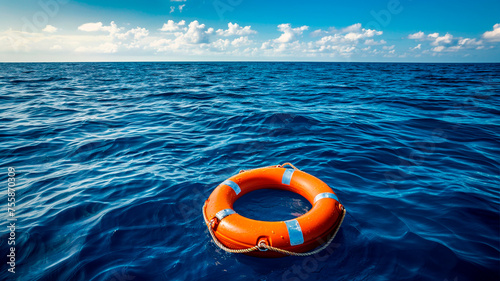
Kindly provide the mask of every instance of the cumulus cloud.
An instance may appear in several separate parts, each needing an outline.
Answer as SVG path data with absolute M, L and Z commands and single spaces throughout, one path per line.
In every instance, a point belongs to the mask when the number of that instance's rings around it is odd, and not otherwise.
M 79 30 L 87 32 L 101 31 L 103 30 L 103 26 L 102 22 L 98 22 L 94 23 L 86 23 L 79 26 L 78 29 Z
M 219 29 L 215 32 L 219 35 L 222 36 L 242 36 L 254 34 L 258 33 L 256 31 L 251 29 L 251 26 L 247 26 L 243 27 L 236 23 L 229 22 L 228 24 L 228 28 L 227 30 Z
M 434 48 L 433 47 L 432 51 L 437 52 L 441 52 L 447 47 L 443 46 L 438 46 Z
M 230 42 L 231 43 L 229 39 L 218 39 L 218 40 L 212 43 L 211 46 L 213 48 L 219 51 L 224 51 L 230 46 Z
M 53 33 L 57 31 L 59 29 L 51 25 L 45 25 L 47 26 L 43 29 L 41 30 L 44 32 Z
M 483 42 L 482 40 L 478 40 L 469 38 L 463 38 L 458 41 L 458 45 L 467 46 L 478 46 L 483 44 Z
M 282 24 L 278 25 L 278 30 L 284 33 L 278 38 L 274 40 L 275 42 L 282 43 L 288 43 L 294 41 L 295 41 L 298 36 L 302 35 L 303 31 L 308 30 L 309 26 L 303 26 L 295 28 L 291 28 L 291 24 L 287 23 L 286 24 Z
M 330 27 L 326 30 L 316 30 L 310 33 L 311 36 L 321 38 L 309 42 L 299 41 L 296 34 L 301 34 L 306 28 L 299 29 L 293 28 L 287 24 L 280 25 L 279 28 L 283 33 L 280 38 L 283 40 L 271 40 L 264 42 L 261 46 L 261 50 L 265 51 L 269 54 L 273 54 L 300 53 L 305 56 L 310 57 L 321 56 L 334 57 L 338 56 L 343 57 L 348 57 L 356 53 L 372 54 L 385 52 L 386 53 L 393 51 L 389 49 L 382 51 L 376 50 L 371 50 L 371 45 L 383 45 L 387 43 L 385 40 L 375 40 L 374 38 L 383 34 L 383 32 L 376 30 L 363 28 L 360 22 L 343 28 Z M 369 45 L 363 48 L 358 48 L 359 44 Z
M 109 35 L 101 36 L 98 44 L 95 42 L 84 42 L 75 48 L 75 52 L 82 53 L 114 53 L 118 52 L 120 48 L 125 49 L 135 49 L 144 47 L 144 41 L 147 41 L 150 32 L 145 28 L 138 27 L 127 30 L 122 27 L 118 27 L 116 23 L 113 20 L 108 27 L 101 22 L 87 23 L 79 26 L 78 30 L 86 32 L 107 32 Z
M 479 40 L 472 38 L 456 37 L 449 33 L 442 35 L 436 32 L 425 35 L 425 33 L 420 31 L 416 33 L 408 35 L 407 38 L 427 42 L 431 46 L 430 51 L 437 53 L 450 52 L 456 52 L 460 50 L 467 49 L 478 49 L 478 50 L 486 48 L 484 40 Z M 415 47 L 409 50 L 418 50 L 423 48 L 423 44 L 419 44 Z M 423 52 L 428 52 L 428 50 L 424 50 Z M 486 39 L 483 33 L 483 38 Z M 498 27 L 500 31 L 500 24 Z M 490 39 L 485 41 L 491 41 Z
M 232 45 L 236 47 L 248 46 L 249 45 L 253 43 L 252 39 L 251 41 L 247 36 L 244 36 L 237 38 L 232 41 L 231 44 Z
M 439 33 L 431 33 L 433 34 L 428 34 L 428 36 L 426 37 L 431 38 L 435 38 L 439 37 Z
M 378 31 L 369 29 L 365 29 L 358 31 L 354 32 L 350 32 L 345 35 L 344 38 L 348 40 L 355 41 L 369 37 L 372 37 L 376 35 L 381 35 L 382 33 L 382 31 Z
M 498 23 L 493 26 L 493 30 L 492 31 L 488 31 L 484 33 L 483 32 L 482 38 L 489 41 L 494 42 L 500 42 L 500 23 Z
M 449 44 L 452 42 L 453 37 L 451 34 L 447 33 L 444 35 L 443 36 L 439 36 L 439 33 L 432 33 L 434 34 L 430 34 L 427 36 L 433 40 L 431 44 L 432 45 L 436 46 L 440 45 Z
M 360 22 L 347 27 L 338 29 L 333 27 L 324 32 L 324 36 L 314 42 L 310 52 L 315 53 L 324 53 L 335 54 L 348 57 L 355 53 L 372 53 L 370 54 L 380 53 L 381 51 L 374 49 L 372 50 L 370 46 L 382 45 L 388 43 L 384 40 L 380 40 L 378 41 L 373 38 L 376 36 L 380 36 L 384 32 L 371 29 L 363 28 Z M 369 46 L 364 48 L 357 48 L 360 43 Z M 390 49 L 384 51 L 386 52 Z
M 184 42 L 193 44 L 208 43 L 209 39 L 208 38 L 208 34 L 206 33 L 211 33 L 211 31 L 207 31 L 205 24 L 201 24 L 196 20 L 194 21 L 193 21 L 188 25 L 188 29 L 185 33 L 178 36 L 176 40 L 180 42 Z
M 316 41 L 316 44 L 322 46 L 333 45 L 337 46 L 344 45 L 350 45 L 350 47 L 355 47 L 360 40 L 364 40 L 364 43 L 368 45 L 378 45 L 387 43 L 383 40 L 377 42 L 371 37 L 382 35 L 383 32 L 375 30 L 362 28 L 361 24 L 355 24 L 346 28 L 340 29 L 333 29 L 328 33 L 329 35 L 323 37 Z M 348 48 L 344 50 L 349 50 L 353 48 Z
M 111 34 L 119 32 L 121 29 L 117 27 L 117 26 L 114 21 L 112 21 L 109 26 L 104 26 L 102 22 L 91 23 L 87 23 L 83 24 L 78 27 L 78 30 L 88 32 L 92 32 L 103 31 L 111 33 Z
M 186 23 L 184 20 L 179 21 L 177 24 L 172 20 L 168 20 L 166 24 L 165 22 L 160 30 L 160 31 L 169 32 L 174 32 L 182 30 L 183 30 L 187 29 L 184 27 Z
M 368 39 L 366 40 L 365 40 L 364 44 L 367 45 L 382 45 L 388 43 L 384 40 L 377 41 L 373 39 Z
M 361 32 L 362 27 L 361 23 L 357 23 L 350 26 L 340 29 L 341 30 L 337 32 L 335 29 L 330 29 L 333 31 L 331 32 L 340 33 L 359 33 L 360 30 Z
M 414 40 L 424 39 L 425 37 L 425 36 L 424 32 L 420 31 L 419 32 L 412 34 L 408 35 L 408 39 L 416 39 Z
M 280 37 L 276 39 L 263 42 L 260 47 L 266 54 L 275 55 L 298 54 L 309 57 L 319 56 L 336 57 L 334 56 L 348 57 L 355 53 L 364 53 L 383 52 L 387 53 L 392 52 L 394 47 L 383 51 L 371 50 L 371 45 L 383 45 L 387 43 L 385 40 L 375 40 L 374 37 L 382 35 L 383 31 L 363 28 L 360 22 L 343 28 L 330 27 L 326 30 L 315 30 L 309 34 L 313 37 L 319 37 L 321 38 L 309 42 L 299 40 L 299 36 L 309 27 L 305 26 L 294 28 L 289 24 L 282 24 L 277 27 L 283 33 Z M 369 45 L 365 48 L 358 48 L 359 44 Z
M 480 50 L 485 48 L 484 43 L 482 40 L 478 40 L 469 38 L 463 38 L 459 40 L 455 46 L 451 46 L 446 49 L 448 51 L 453 52 L 458 51 L 462 49 L 476 49 Z
M 202 24 L 196 20 L 190 22 L 186 28 L 186 21 L 180 21 L 177 25 L 174 21 L 170 20 L 159 30 L 161 31 L 168 32 L 170 37 L 164 38 L 155 38 L 149 42 L 148 47 L 160 52 L 172 51 L 184 49 L 184 50 L 197 51 L 193 49 L 196 45 L 199 47 L 209 47 L 210 40 L 210 36 L 214 34 L 215 32 L 213 28 L 207 28 L 205 24 Z M 217 41 L 212 42 L 213 48 L 220 50 L 224 50 L 225 46 L 231 42 L 225 43 L 224 41 Z

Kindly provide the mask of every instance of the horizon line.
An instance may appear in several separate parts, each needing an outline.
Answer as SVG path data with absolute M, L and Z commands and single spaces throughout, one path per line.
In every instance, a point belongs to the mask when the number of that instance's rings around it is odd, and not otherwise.
M 156 63 L 224 63 L 391 63 L 412 64 L 410 63 L 419 64 L 487 64 L 499 64 L 500 61 L 496 62 L 495 61 L 491 62 L 477 61 L 464 62 L 448 61 L 450 62 L 443 61 L 439 62 L 425 61 L 420 62 L 410 61 L 317 61 L 309 60 L 311 61 L 303 60 L 169 60 L 150 60 L 152 61 L 144 60 L 139 60 L 135 61 L 131 60 L 117 61 L 99 61 L 94 61 L 0 61 L 0 63 L 69 63 Z

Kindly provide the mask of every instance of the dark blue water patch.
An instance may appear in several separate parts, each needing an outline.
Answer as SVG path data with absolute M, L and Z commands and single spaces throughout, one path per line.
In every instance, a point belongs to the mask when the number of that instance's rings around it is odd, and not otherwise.
M 285 63 L 152 63 L 131 63 L 28 63 L 0 65 L 0 159 L 4 169 L 12 165 L 16 170 L 16 279 L 21 280 L 435 280 L 500 280 L 500 188 L 500 124 L 498 120 L 500 105 L 500 64 Z M 318 255 L 307 258 L 292 257 L 270 260 L 225 253 L 212 243 L 200 211 L 214 187 L 241 170 L 279 164 L 291 162 L 301 169 L 319 178 L 333 188 L 347 210 L 347 216 L 331 246 Z M 290 219 L 306 212 L 312 206 L 299 195 L 274 190 L 253 192 L 236 201 L 235 210 L 248 217 L 268 221 Z M 6 251 L 9 232 L 1 233 L 0 247 Z M 11 277 L 5 264 L 0 279 Z M 3 192 L 0 201 L 7 203 L 7 194 Z
M 239 214 L 245 217 L 256 220 L 268 220 L 270 217 L 269 213 L 272 213 L 272 221 L 283 221 L 293 219 L 304 214 L 312 208 L 311 204 L 306 199 L 299 195 L 288 191 L 268 189 L 262 189 L 246 194 L 235 202 L 233 208 Z
M 61 77 L 56 77 L 50 76 L 52 77 L 41 78 L 35 79 L 29 80 L 31 79 L 24 80 L 20 79 L 16 79 L 9 81 L 9 82 L 13 84 L 26 83 L 34 83 L 53 82 L 57 82 L 61 81 L 70 80 L 69 78 Z M 22 72 L 28 74 L 32 72 Z

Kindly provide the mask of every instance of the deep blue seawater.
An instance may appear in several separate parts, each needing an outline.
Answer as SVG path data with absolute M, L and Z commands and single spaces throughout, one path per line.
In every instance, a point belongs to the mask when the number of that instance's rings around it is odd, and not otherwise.
M 292 63 L 30 63 L 26 64 L 0 64 L 0 168 L 2 181 L 0 204 L 3 215 L 0 249 L 3 256 L 0 279 L 35 280 L 361 280 L 500 280 L 500 64 Z M 319 255 L 308 258 L 263 259 L 225 253 L 212 243 L 201 216 L 202 204 L 217 185 L 240 170 L 285 163 L 291 162 L 304 171 L 321 179 L 334 189 L 347 210 L 347 216 L 333 244 Z M 242 214 L 264 220 L 288 219 L 305 213 L 311 205 L 302 198 L 290 192 L 260 191 L 243 197 L 234 207 Z M 8 272 L 7 186 L 8 167 L 15 168 L 16 274 Z

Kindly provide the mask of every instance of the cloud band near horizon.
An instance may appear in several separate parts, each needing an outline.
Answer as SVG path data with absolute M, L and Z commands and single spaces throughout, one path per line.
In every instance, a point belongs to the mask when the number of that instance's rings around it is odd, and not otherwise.
M 394 43 L 390 44 L 383 31 L 365 28 L 359 23 L 340 28 L 331 27 L 324 30 L 320 29 L 311 30 L 307 25 L 297 26 L 287 23 L 277 25 L 274 38 L 268 39 L 262 37 L 258 30 L 253 29 L 250 25 L 244 26 L 237 23 L 229 22 L 226 28 L 214 28 L 195 20 L 188 23 L 184 20 L 178 21 L 168 20 L 164 25 L 159 24 L 157 29 L 149 30 L 143 27 L 125 28 L 112 21 L 107 25 L 100 22 L 89 22 L 79 25 L 76 29 L 68 30 L 48 24 L 40 30 L 35 29 L 20 31 L 9 29 L 0 32 L 0 51 L 2 61 L 8 61 L 9 55 L 14 53 L 33 54 L 70 54 L 76 57 L 90 55 L 105 55 L 117 57 L 121 55 L 139 55 L 147 57 L 184 57 L 203 60 L 215 56 L 223 56 L 229 58 L 262 58 L 266 59 L 281 58 L 318 59 L 358 59 L 374 57 L 380 57 L 400 59 L 427 56 L 445 56 L 449 54 L 464 56 L 498 47 L 500 40 L 500 23 L 495 23 L 491 30 L 486 30 L 475 38 L 461 37 L 449 33 L 441 34 L 436 32 L 427 34 L 421 31 L 407 35 Z

